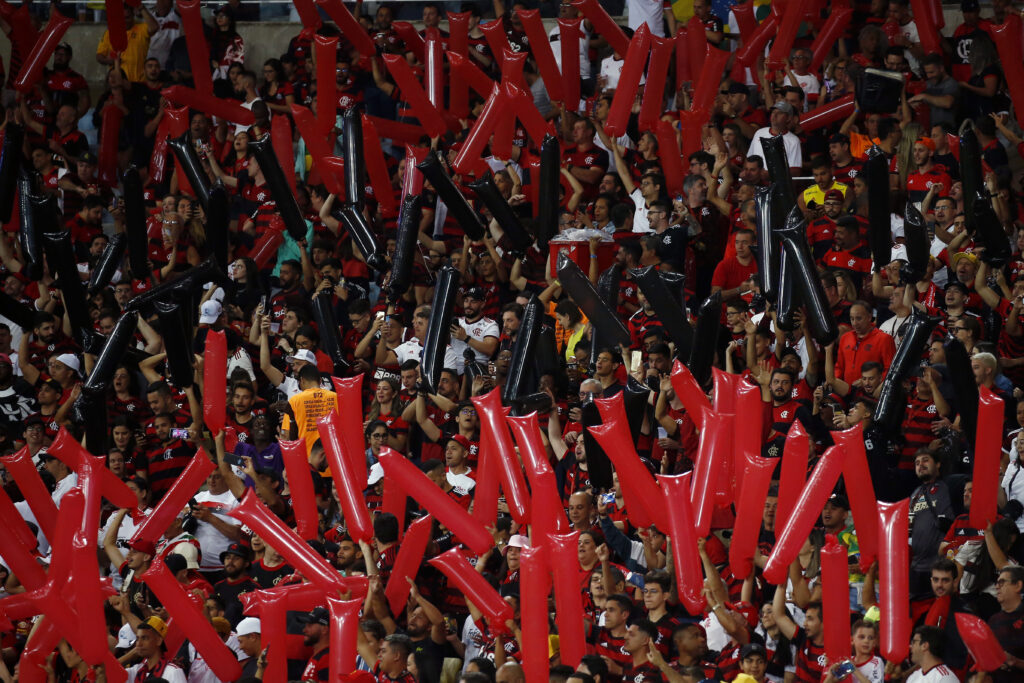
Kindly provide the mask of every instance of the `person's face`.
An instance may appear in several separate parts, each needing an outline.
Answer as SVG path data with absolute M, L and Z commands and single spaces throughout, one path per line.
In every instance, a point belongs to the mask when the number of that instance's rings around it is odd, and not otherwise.
M 915 472 L 918 479 L 924 481 L 930 481 L 935 479 L 938 474 L 938 465 L 932 455 L 923 453 L 916 456 L 915 461 Z
M 835 528 L 843 525 L 845 522 L 847 511 L 831 502 L 827 502 L 824 507 L 821 516 L 823 526 L 827 528 Z
M 624 640 L 624 647 L 627 652 L 633 653 L 640 652 L 647 647 L 650 639 L 647 633 L 638 628 L 636 625 L 631 625 L 627 631 Z
M 774 528 L 774 523 L 777 511 L 778 499 L 776 496 L 768 496 L 766 499 L 763 510 L 763 522 L 767 528 Z
M 958 263 L 955 270 L 957 279 L 962 283 L 966 284 L 971 283 L 974 281 L 977 268 L 975 264 L 966 258 L 961 258 Z
M 607 376 L 614 372 L 615 365 L 613 356 L 608 352 L 601 352 L 597 357 L 595 367 L 597 376 Z
M 428 324 L 428 319 L 416 315 L 413 317 L 412 324 L 413 332 L 416 338 L 421 340 L 425 340 Z
M 664 604 L 667 599 L 667 595 L 660 584 L 651 582 L 645 585 L 643 589 L 643 599 L 645 608 L 648 612 L 660 609 Z
M 946 571 L 932 570 L 930 578 L 931 588 L 935 597 L 940 598 L 951 593 L 953 589 L 955 577 Z
M 822 624 L 820 610 L 818 609 L 808 609 L 805 615 L 805 631 L 810 638 L 814 638 L 821 634 L 822 630 Z
M 706 20 L 710 11 L 708 0 L 694 0 L 693 5 L 694 14 L 698 16 L 702 20 Z
M 323 625 L 315 623 L 308 623 L 303 626 L 302 632 L 304 645 L 308 647 L 316 645 L 321 638 L 326 629 Z
M 114 292 L 115 299 L 119 305 L 123 306 L 131 299 L 132 293 L 131 285 L 127 283 L 123 284 L 119 284 L 115 287 Z
M 458 416 L 458 425 L 461 431 L 466 432 L 471 432 L 476 430 L 479 424 L 478 417 L 475 408 L 471 406 L 466 406 L 460 409 Z M 449 377 L 453 391 L 455 387 L 455 380 Z
M 753 654 L 740 661 L 741 672 L 746 674 L 758 681 L 764 680 L 767 664 L 764 658 L 758 654 Z
M 862 384 L 866 392 L 873 394 L 881 382 L 882 376 L 881 372 L 876 368 L 872 368 L 861 373 Z
M 172 421 L 166 418 L 157 418 L 154 422 L 154 427 L 157 437 L 160 441 L 167 441 L 170 437 L 170 431 L 172 427 Z
M 938 81 L 940 78 L 943 70 L 938 65 L 930 64 L 924 64 L 924 72 L 927 79 L 934 82 Z
M 596 559 L 596 545 L 593 538 L 588 534 L 584 534 L 579 537 L 578 544 L 578 555 L 581 565 L 592 565 Z
M 47 364 L 49 373 L 51 377 L 61 383 L 62 385 L 69 381 L 73 374 L 74 374 L 72 370 L 62 362 L 54 358 L 50 358 Z
M 788 131 L 791 124 L 791 116 L 787 113 L 778 109 L 772 109 L 771 111 L 770 120 L 771 128 L 777 131 Z
M 439 13 L 436 7 L 430 6 L 425 6 L 422 11 L 422 19 L 425 27 L 435 27 L 439 25 L 440 19 Z
M 124 457 L 122 453 L 118 451 L 113 451 L 108 454 L 107 461 L 107 467 L 120 479 L 124 474 L 125 466 Z
M 576 144 L 585 144 L 592 141 L 590 130 L 586 123 L 583 121 L 577 121 L 573 126 L 573 142 Z
M 616 189 L 616 178 L 611 174 L 605 174 L 601 179 L 598 186 L 599 193 L 605 193 L 614 194 Z
M 237 636 L 241 650 L 250 657 L 256 656 L 260 652 L 261 646 L 261 637 L 259 633 L 253 634 L 239 635 Z
M 849 146 L 848 145 L 840 142 L 835 142 L 828 145 L 829 155 L 832 160 L 836 162 L 845 161 L 847 158 Z
M 475 321 L 481 314 L 484 302 L 472 297 L 465 297 L 463 301 L 463 307 L 466 318 Z
M 865 655 L 873 653 L 877 644 L 878 638 L 876 628 L 857 628 L 852 638 L 854 648 L 856 653 Z
M 571 495 L 568 504 L 568 515 L 570 520 L 574 525 L 580 523 L 587 523 L 591 518 L 592 506 L 589 499 L 589 495 L 583 492 L 576 492 Z
M 792 388 L 792 379 L 784 373 L 779 372 L 772 376 L 769 387 L 772 397 L 777 401 L 785 401 L 791 396 Z
M 1004 572 L 1000 572 L 999 576 L 995 583 L 997 601 L 1001 604 L 1012 604 L 1020 594 L 1024 585 L 1020 582 L 1012 582 L 1010 573 Z
M 341 567 L 348 567 L 355 561 L 357 554 L 358 548 L 352 540 L 343 540 L 339 545 L 336 555 L 336 563 Z
M 234 578 L 242 575 L 248 567 L 248 561 L 241 557 L 232 553 L 225 556 L 224 564 L 225 574 L 230 578 Z
M 445 448 L 445 460 L 446 464 L 449 469 L 461 469 L 466 459 L 466 449 L 456 441 L 449 441 Z
M 885 58 L 885 68 L 893 71 L 904 72 L 905 60 L 902 55 L 888 54 Z
M 414 368 L 406 370 L 402 370 L 400 375 L 402 387 L 408 390 L 412 390 L 415 386 L 418 376 L 418 370 Z
M 738 258 L 748 258 L 751 254 L 751 246 L 753 241 L 750 235 L 743 233 L 739 233 L 735 239 L 735 247 Z
M 159 653 L 159 650 L 162 640 L 156 632 L 149 628 L 136 628 L 136 637 L 135 650 L 143 659 L 147 659 L 152 656 Z
M 856 305 L 851 307 L 849 312 L 851 325 L 852 329 L 860 336 L 866 335 L 870 328 L 872 323 L 870 313 L 862 306 Z
M 112 436 L 115 446 L 121 449 L 128 447 L 131 437 L 131 432 L 126 425 L 115 425 L 112 430 Z
M 159 61 L 153 59 L 145 61 L 144 68 L 144 74 L 147 81 L 154 82 L 159 80 L 161 69 Z
M 375 396 L 378 402 L 382 404 L 390 402 L 394 396 L 394 391 L 391 385 L 387 382 L 382 381 L 377 386 Z
M 931 150 L 925 145 L 921 143 L 915 143 L 912 150 L 912 154 L 914 162 L 918 167 L 926 166 L 930 160 L 931 156 Z
M 382 426 L 379 426 L 372 431 L 369 436 L 371 449 L 374 454 L 378 454 L 381 448 L 386 445 L 388 433 L 386 428 Z
M 209 122 L 205 115 L 197 114 L 192 117 L 190 124 L 190 132 L 194 140 L 205 140 L 209 134 Z
M 520 566 L 521 548 L 509 546 L 506 553 L 506 561 L 510 571 L 514 571 L 518 570 Z
M 521 322 L 514 312 L 510 311 L 506 311 L 502 315 L 503 330 L 506 335 L 511 336 L 515 334 L 518 330 Z
M 841 216 L 843 203 L 834 199 L 828 199 L 824 201 L 824 212 L 827 217 L 833 220 Z
M 820 188 L 825 189 L 832 185 L 832 174 L 830 166 L 823 166 L 812 169 L 812 174 L 815 182 Z
M 370 314 L 368 313 L 349 315 L 349 321 L 352 326 L 357 332 L 364 333 L 368 328 L 370 321 Z
M 677 634 L 676 641 L 677 649 L 701 660 L 708 652 L 707 639 L 702 629 L 695 627 L 691 627 L 683 630 Z
M 254 397 L 252 392 L 247 388 L 239 387 L 234 390 L 232 397 L 232 405 L 236 413 L 244 415 L 250 412 L 254 401 Z

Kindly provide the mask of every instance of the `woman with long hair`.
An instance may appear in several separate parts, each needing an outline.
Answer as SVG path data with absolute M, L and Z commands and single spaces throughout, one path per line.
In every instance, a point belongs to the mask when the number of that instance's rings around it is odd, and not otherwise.
M 975 119 L 982 116 L 987 116 L 996 110 L 997 96 L 1002 77 L 994 44 L 982 33 L 972 40 L 968 59 L 972 73 L 968 80 L 959 82 L 963 94 L 960 114 L 962 118 Z
M 244 41 L 237 31 L 234 10 L 229 6 L 224 4 L 214 13 L 214 30 L 211 38 L 210 53 L 211 66 L 214 80 L 228 82 L 228 72 L 232 64 L 243 63 L 245 58 Z
M 291 83 L 287 80 L 284 67 L 280 59 L 272 58 L 265 61 L 263 67 L 264 82 L 260 89 L 260 96 L 274 114 L 290 115 L 290 106 L 295 103 L 294 89 Z
M 408 424 L 400 417 L 405 407 L 399 396 L 399 381 L 391 377 L 383 377 L 378 381 L 373 400 L 364 418 L 364 423 L 368 424 L 378 420 L 384 422 L 388 429 L 388 445 L 397 451 L 404 452 L 408 436 Z

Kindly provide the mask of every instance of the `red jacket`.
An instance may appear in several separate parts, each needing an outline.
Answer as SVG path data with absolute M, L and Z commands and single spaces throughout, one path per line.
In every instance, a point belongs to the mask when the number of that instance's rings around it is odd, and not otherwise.
M 895 344 L 892 337 L 874 326 L 865 337 L 859 339 L 854 329 L 840 336 L 835 367 L 835 376 L 850 385 L 861 377 L 861 366 L 866 362 L 873 361 L 880 362 L 887 372 L 895 354 Z

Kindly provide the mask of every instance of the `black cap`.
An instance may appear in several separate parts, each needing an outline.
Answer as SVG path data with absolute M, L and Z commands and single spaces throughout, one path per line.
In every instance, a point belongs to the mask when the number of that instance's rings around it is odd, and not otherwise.
M 170 570 L 172 574 L 176 574 L 182 570 L 187 569 L 187 559 L 182 555 L 175 553 L 169 553 L 164 560 L 165 566 Z
M 761 657 L 767 661 L 767 652 L 765 647 L 761 643 L 754 642 L 742 645 L 740 652 L 740 661 L 750 656 L 757 655 Z
M 850 505 L 848 499 L 845 495 L 836 493 L 837 494 L 832 494 L 826 502 L 826 505 L 830 504 L 848 511 L 850 509 Z
M 726 90 L 727 94 L 745 94 L 749 95 L 749 89 L 744 85 L 738 82 L 734 82 L 728 86 Z
M 305 624 L 318 624 L 324 626 L 329 626 L 330 618 L 328 610 L 324 607 L 316 607 L 307 614 L 304 614 L 297 617 L 299 622 Z
M 98 159 L 92 152 L 86 151 L 81 154 L 78 159 L 82 162 L 94 165 L 98 165 Z
M 252 561 L 252 552 L 250 547 L 237 542 L 229 545 L 226 550 L 220 553 L 219 560 L 223 563 L 227 555 L 235 555 L 249 561 Z
M 831 136 L 828 140 L 828 144 L 836 143 L 845 144 L 849 144 L 850 140 L 848 136 L 840 133 L 836 133 Z
M 957 289 L 961 290 L 964 296 L 969 296 L 970 292 L 969 288 L 964 283 L 955 280 L 947 283 L 946 288 L 947 292 L 950 289 Z
M 465 299 L 469 298 L 481 301 L 485 301 L 487 297 L 486 293 L 483 288 L 479 287 L 471 287 L 464 292 L 463 298 Z

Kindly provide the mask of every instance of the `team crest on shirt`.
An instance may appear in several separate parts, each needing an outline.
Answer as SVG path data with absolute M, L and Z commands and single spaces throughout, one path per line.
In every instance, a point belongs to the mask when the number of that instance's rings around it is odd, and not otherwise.
M 165 449 L 165 450 L 162 455 L 162 459 L 165 460 L 169 460 L 173 457 L 173 453 L 172 449 Z
M 788 409 L 787 410 L 780 413 L 780 417 L 783 419 L 788 419 L 789 413 Z
M 849 259 L 848 262 L 848 266 L 853 267 L 855 264 L 855 260 L 853 259 Z

